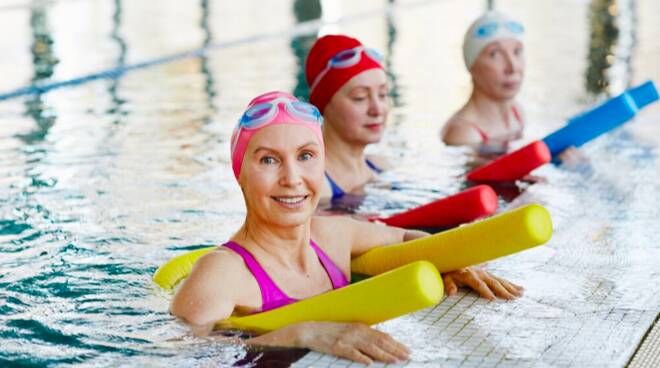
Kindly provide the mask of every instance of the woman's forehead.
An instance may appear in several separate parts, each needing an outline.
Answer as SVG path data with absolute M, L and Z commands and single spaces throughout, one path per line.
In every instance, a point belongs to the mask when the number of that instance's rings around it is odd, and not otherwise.
M 262 129 L 253 136 L 249 143 L 249 151 L 253 152 L 260 148 L 265 148 L 278 151 L 296 150 L 305 145 L 319 145 L 315 133 L 310 129 L 299 125 L 283 123 L 269 126 Z
M 342 89 L 351 90 L 355 88 L 363 87 L 368 88 L 376 88 L 387 85 L 387 78 L 385 72 L 381 69 L 371 69 L 366 71 L 365 71 L 358 74 L 352 78 L 344 85 Z
M 499 39 L 494 41 L 487 45 L 484 49 L 486 50 L 490 50 L 498 48 L 513 48 L 522 46 L 522 42 L 518 40 L 511 38 L 507 38 L 505 39 Z

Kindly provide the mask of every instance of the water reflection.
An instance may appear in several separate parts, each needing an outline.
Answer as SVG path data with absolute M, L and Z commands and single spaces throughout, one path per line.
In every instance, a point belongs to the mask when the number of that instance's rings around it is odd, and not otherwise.
M 47 80 L 53 76 L 55 67 L 59 62 L 54 51 L 54 41 L 48 25 L 48 19 L 45 7 L 36 7 L 31 10 L 30 21 L 30 27 L 32 31 L 32 42 L 31 49 L 34 71 L 34 75 L 31 80 L 33 85 L 37 85 L 41 82 Z M 44 139 L 56 121 L 56 116 L 52 110 L 46 104 L 43 98 L 42 94 L 38 93 L 25 102 L 26 109 L 25 114 L 33 118 L 38 128 L 29 133 L 16 136 L 28 144 L 33 144 Z
M 310 34 L 293 37 L 290 43 L 291 49 L 296 61 L 295 85 L 292 94 L 298 98 L 307 101 L 309 100 L 309 90 L 306 82 L 305 73 L 305 63 L 307 55 L 313 44 L 317 38 L 316 34 Z M 320 18 L 322 12 L 320 0 L 295 0 L 293 4 L 293 13 L 297 24 Z
M 609 95 L 610 91 L 610 82 L 607 72 L 614 62 L 615 58 L 614 54 L 619 34 L 619 29 L 616 23 L 617 7 L 616 0 L 592 0 L 589 10 L 590 37 L 588 59 L 588 68 L 586 74 L 586 90 L 591 93 L 596 94 L 604 93 Z
M 401 105 L 400 87 L 397 79 L 397 75 L 393 68 L 394 47 L 396 42 L 397 34 L 397 27 L 392 12 L 388 12 L 386 17 L 387 41 L 385 55 L 384 66 L 390 81 L 390 95 L 393 108 Z M 388 0 L 388 4 L 390 7 L 394 6 L 395 0 Z M 396 121 L 393 123 L 396 124 L 400 122 Z
M 214 77 L 209 64 L 209 58 L 205 52 L 201 56 L 201 71 L 205 78 L 204 90 L 205 90 L 207 97 L 207 102 L 209 109 L 209 114 L 206 114 L 204 118 L 204 123 L 209 123 L 211 119 L 210 115 L 217 110 L 217 109 L 214 103 L 214 98 L 216 95 Z M 204 34 L 204 38 L 202 46 L 202 49 L 207 49 L 213 44 L 213 36 L 210 27 L 209 16 L 210 18 L 210 11 L 209 0 L 201 0 L 202 17 L 200 24 L 202 30 Z
M 114 3 L 115 9 L 112 18 L 112 29 L 110 37 L 116 44 L 119 50 L 119 54 L 116 62 L 118 67 L 122 67 L 125 65 L 127 52 L 127 45 L 120 32 L 122 16 L 122 4 L 121 0 L 115 0 Z M 108 89 L 111 99 L 111 106 L 107 112 L 115 117 L 113 124 L 120 124 L 121 116 L 126 114 L 126 112 L 122 110 L 122 106 L 126 103 L 125 99 L 119 97 L 118 93 L 118 89 L 120 82 L 120 78 L 110 80 L 110 85 Z

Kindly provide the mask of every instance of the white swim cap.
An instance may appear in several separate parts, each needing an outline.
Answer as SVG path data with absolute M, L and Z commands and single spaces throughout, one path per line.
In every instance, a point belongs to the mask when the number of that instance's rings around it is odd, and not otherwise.
M 475 20 L 465 34 L 463 46 L 463 54 L 465 63 L 468 70 L 470 69 L 484 47 L 496 40 L 512 38 L 523 42 L 523 38 L 524 28 L 521 23 L 510 18 L 502 13 L 495 11 L 489 11 Z

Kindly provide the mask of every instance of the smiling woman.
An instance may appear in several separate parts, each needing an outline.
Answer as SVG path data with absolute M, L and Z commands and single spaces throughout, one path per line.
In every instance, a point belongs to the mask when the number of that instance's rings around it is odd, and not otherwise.
M 351 259 L 375 247 L 394 244 L 428 235 L 424 232 L 412 231 L 339 217 L 313 217 L 324 181 L 324 144 L 321 132 L 322 118 L 316 108 L 282 92 L 272 92 L 254 98 L 233 133 L 231 151 L 234 173 L 242 190 L 247 210 L 244 224 L 224 245 L 200 258 L 174 298 L 170 311 L 187 321 L 197 335 L 209 335 L 216 322 L 232 315 L 243 315 L 275 309 L 347 285 L 351 270 Z M 336 355 L 364 363 L 375 360 L 391 362 L 408 358 L 407 348 L 386 334 L 361 324 L 351 323 L 305 322 L 293 324 L 248 340 L 249 344 L 302 347 Z M 443 274 L 448 294 L 455 293 L 458 286 L 468 285 L 487 298 L 494 299 L 495 295 L 509 300 L 521 295 L 522 288 L 481 270 L 469 268 Z

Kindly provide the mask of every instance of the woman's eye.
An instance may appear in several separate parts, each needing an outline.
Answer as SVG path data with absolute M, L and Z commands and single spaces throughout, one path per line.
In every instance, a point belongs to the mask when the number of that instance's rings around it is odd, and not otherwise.
M 514 52 L 516 56 L 518 56 L 522 54 L 523 50 L 522 48 L 516 48 Z
M 302 161 L 306 161 L 311 159 L 315 156 L 310 152 L 304 152 L 300 154 L 299 159 Z
M 277 161 L 274 157 L 270 156 L 265 156 L 261 158 L 260 159 L 260 163 L 268 165 L 275 164 L 277 163 Z
M 357 102 L 361 102 L 366 100 L 368 98 L 365 96 L 356 96 L 352 97 L 352 100 Z

